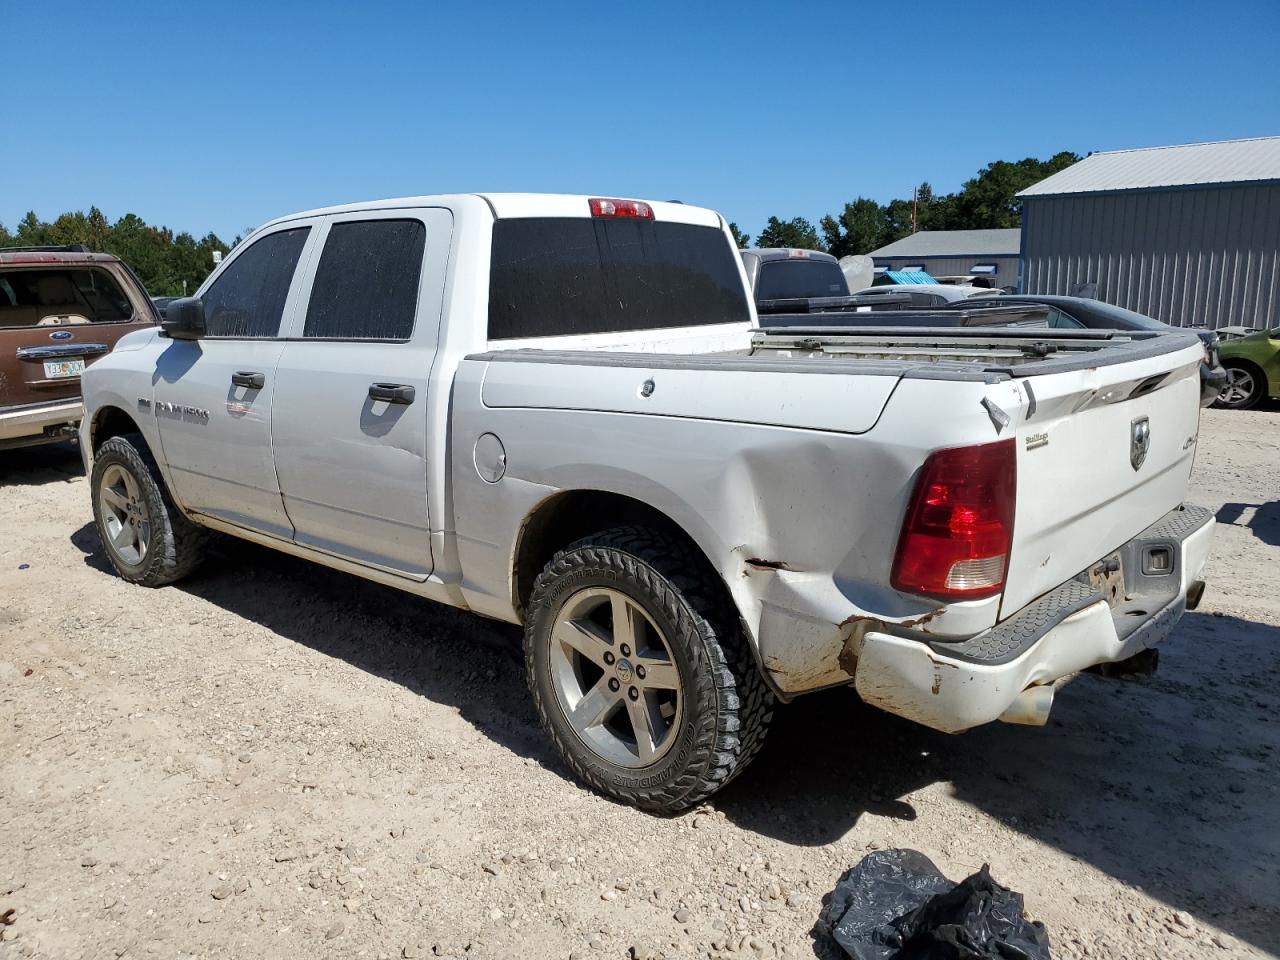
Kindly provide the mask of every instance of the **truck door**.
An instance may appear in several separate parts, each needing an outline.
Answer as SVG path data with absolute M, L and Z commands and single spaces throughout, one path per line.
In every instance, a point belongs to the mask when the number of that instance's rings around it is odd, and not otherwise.
M 276 365 L 282 351 L 281 324 L 298 295 L 298 270 L 311 228 L 294 226 L 262 235 L 236 251 L 202 296 L 207 335 L 197 340 L 173 340 L 159 358 L 154 380 L 154 411 L 178 499 L 191 510 L 287 539 L 293 532 L 283 506 L 271 454 L 270 409 L 275 388 Z
M 452 232 L 452 215 L 444 209 L 364 212 L 334 216 L 325 223 L 322 249 L 315 261 L 307 299 L 277 366 L 271 430 L 277 473 L 297 543 L 422 580 L 433 571 L 427 498 L 428 471 L 427 390 L 439 332 L 445 273 Z

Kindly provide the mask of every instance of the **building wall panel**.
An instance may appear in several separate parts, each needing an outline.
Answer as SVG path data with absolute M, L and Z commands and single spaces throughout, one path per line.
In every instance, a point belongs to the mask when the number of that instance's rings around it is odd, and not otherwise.
M 1280 319 L 1280 184 L 1268 183 L 1025 198 L 1023 215 L 1022 288 L 1027 293 L 1073 294 L 1085 283 L 1097 283 L 1097 298 L 1178 325 L 1276 327 Z

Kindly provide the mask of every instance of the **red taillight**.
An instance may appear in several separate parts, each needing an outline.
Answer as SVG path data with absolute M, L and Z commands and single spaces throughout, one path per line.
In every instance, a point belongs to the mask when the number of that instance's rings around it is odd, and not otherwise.
M 589 202 L 592 217 L 630 218 L 654 220 L 653 208 L 648 204 L 643 202 L 617 199 L 591 198 Z
M 909 503 L 895 558 L 891 581 L 897 590 L 949 599 L 978 599 L 999 594 L 1004 586 L 1011 546 L 1016 492 L 1016 448 L 1013 438 L 989 444 L 935 451 L 925 462 Z

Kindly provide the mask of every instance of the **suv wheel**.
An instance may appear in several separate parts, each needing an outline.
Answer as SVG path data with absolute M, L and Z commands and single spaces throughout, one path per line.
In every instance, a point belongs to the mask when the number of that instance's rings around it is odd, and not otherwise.
M 146 586 L 161 586 L 175 581 L 189 573 L 202 559 L 207 533 L 180 513 L 170 498 L 144 439 L 138 433 L 109 438 L 97 450 L 91 480 L 91 487 L 94 516 L 100 537 L 112 566 L 123 579 Z
M 1247 365 L 1226 363 L 1227 382 L 1215 402 L 1215 406 L 1231 409 L 1249 409 L 1261 400 L 1265 382 L 1256 369 Z
M 773 699 L 755 665 L 733 606 L 703 558 L 673 539 L 647 528 L 627 527 L 586 537 L 556 554 L 535 582 L 529 604 L 524 643 L 529 685 L 541 719 L 561 755 L 578 777 L 597 790 L 645 809 L 670 813 L 692 806 L 723 787 L 749 763 L 761 745 L 772 714 Z

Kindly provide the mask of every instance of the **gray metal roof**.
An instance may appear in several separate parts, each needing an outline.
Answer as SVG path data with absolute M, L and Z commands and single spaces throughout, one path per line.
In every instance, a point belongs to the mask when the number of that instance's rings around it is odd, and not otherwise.
M 1247 182 L 1280 179 L 1280 136 L 1249 139 L 1101 152 L 1095 153 L 1019 193 L 1019 197 L 1044 196 L 1108 191 Z
M 1019 255 L 1021 230 L 1017 228 L 937 231 L 920 231 L 873 251 L 869 255 L 873 257 L 910 257 Z

